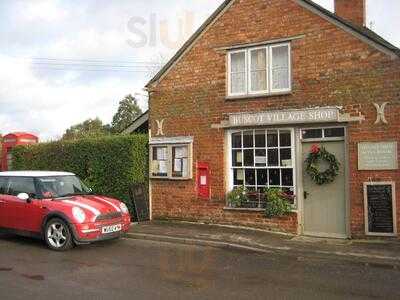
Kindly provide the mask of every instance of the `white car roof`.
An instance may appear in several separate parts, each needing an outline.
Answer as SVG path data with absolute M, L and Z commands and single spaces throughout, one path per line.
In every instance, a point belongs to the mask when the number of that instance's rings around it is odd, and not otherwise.
M 45 171 L 8 171 L 6 172 L 0 172 L 0 178 L 1 176 L 20 177 L 38 177 L 57 176 L 64 176 L 75 175 L 75 174 L 67 172 L 63 172 Z

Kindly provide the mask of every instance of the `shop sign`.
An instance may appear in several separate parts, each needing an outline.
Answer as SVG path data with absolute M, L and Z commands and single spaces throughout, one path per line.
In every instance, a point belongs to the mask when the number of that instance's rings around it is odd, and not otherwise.
M 397 146 L 397 142 L 362 142 L 358 144 L 358 170 L 394 170 L 398 169 L 398 161 Z
M 339 122 L 339 109 L 335 107 L 327 107 L 325 108 L 315 108 L 299 110 L 287 110 L 252 113 L 247 113 L 231 114 L 229 117 L 229 126 L 235 127 L 240 126 L 248 126 L 269 125 L 292 124 L 316 123 Z

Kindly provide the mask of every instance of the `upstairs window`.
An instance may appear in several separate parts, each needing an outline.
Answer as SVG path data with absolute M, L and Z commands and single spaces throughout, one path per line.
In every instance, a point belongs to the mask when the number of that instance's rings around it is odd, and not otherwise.
M 258 47 L 228 52 L 228 96 L 234 97 L 241 96 L 263 94 L 270 94 L 280 92 L 287 92 L 291 90 L 290 47 L 289 43 Z

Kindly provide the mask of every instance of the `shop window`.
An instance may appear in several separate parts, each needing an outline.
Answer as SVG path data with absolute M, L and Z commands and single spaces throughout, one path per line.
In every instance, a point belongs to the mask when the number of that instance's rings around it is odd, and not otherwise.
M 280 129 L 274 130 L 266 129 L 258 130 L 246 130 L 233 132 L 231 135 L 231 153 L 232 157 L 231 161 L 232 183 L 233 187 L 245 186 L 253 195 L 248 206 L 252 208 L 256 207 L 260 208 L 264 207 L 263 192 L 267 187 L 275 187 L 280 188 L 289 194 L 294 195 L 295 188 L 294 171 L 294 157 L 293 130 Z
M 161 144 L 159 145 L 151 145 L 151 167 L 150 174 L 151 178 L 183 179 L 189 179 L 192 177 L 192 173 L 191 144 L 185 144 L 181 145 L 179 144 Z
M 285 44 L 268 45 L 260 47 L 256 47 L 232 51 L 228 53 L 228 96 L 239 96 L 265 94 L 280 92 L 287 92 L 291 90 L 291 74 L 290 43 L 283 43 Z

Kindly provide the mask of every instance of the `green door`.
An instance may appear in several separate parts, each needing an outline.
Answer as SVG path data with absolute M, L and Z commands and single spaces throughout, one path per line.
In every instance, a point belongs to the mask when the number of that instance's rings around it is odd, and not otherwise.
M 313 236 L 339 238 L 347 238 L 346 227 L 346 209 L 345 176 L 345 148 L 344 141 L 325 141 L 323 142 L 303 142 L 303 179 L 304 199 L 303 210 L 304 208 L 303 223 L 304 223 L 303 234 Z M 340 164 L 339 174 L 332 183 L 321 185 L 317 185 L 305 171 L 305 164 L 304 162 L 310 151 L 312 146 L 316 144 L 323 146 L 331 153 L 335 155 Z M 323 170 L 328 166 L 324 161 L 320 165 L 320 169 Z

